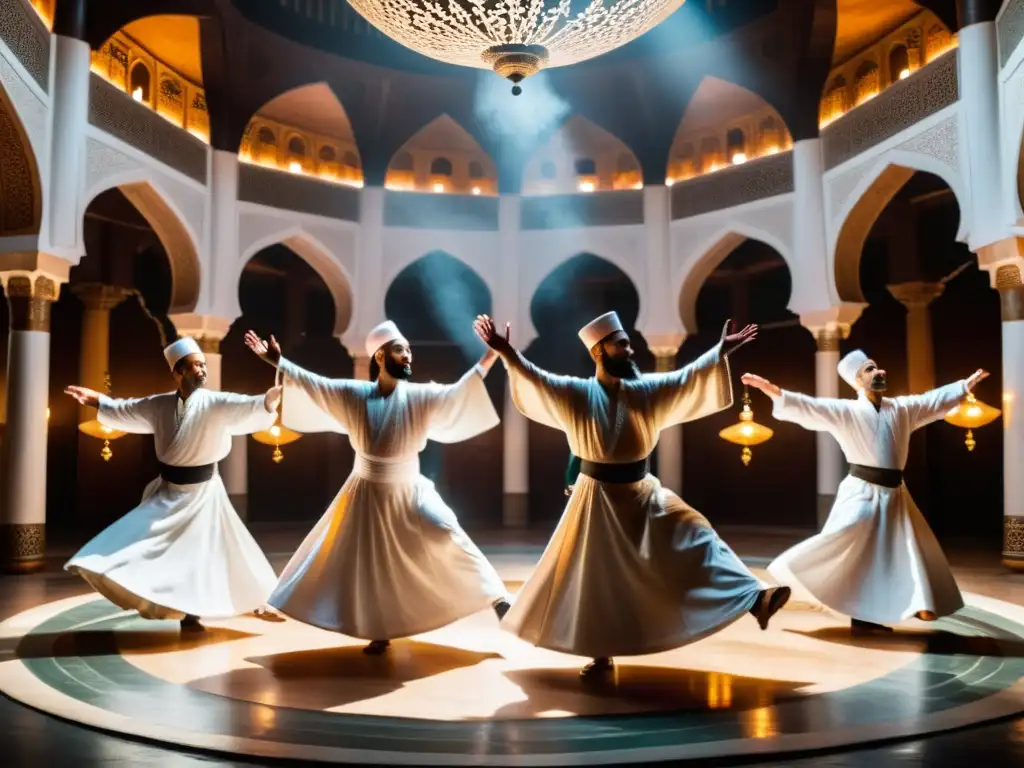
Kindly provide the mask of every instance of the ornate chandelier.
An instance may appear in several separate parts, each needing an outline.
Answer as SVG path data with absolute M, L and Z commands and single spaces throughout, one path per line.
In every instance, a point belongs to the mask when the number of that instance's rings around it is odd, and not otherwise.
M 351 6 L 373 26 L 399 43 L 426 56 L 448 63 L 475 68 L 489 68 L 514 83 L 513 94 L 522 93 L 518 83 L 543 68 L 573 64 L 614 50 L 647 32 L 682 6 L 684 0 L 349 0 Z

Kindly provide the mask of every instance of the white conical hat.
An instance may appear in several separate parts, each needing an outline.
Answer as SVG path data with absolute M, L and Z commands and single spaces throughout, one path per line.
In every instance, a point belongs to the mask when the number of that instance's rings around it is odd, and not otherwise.
M 365 342 L 365 349 L 368 357 L 373 357 L 377 350 L 386 344 L 396 341 L 408 342 L 399 330 L 396 324 L 390 320 L 377 325 L 368 335 Z
M 604 314 L 591 321 L 578 332 L 579 337 L 588 350 L 613 333 L 625 330 L 616 312 L 612 311 Z
M 850 352 L 840 360 L 837 367 L 838 375 L 850 386 L 856 390 L 858 387 L 856 381 L 857 375 L 862 367 L 869 359 L 863 351 L 858 349 Z
M 172 370 L 181 359 L 191 354 L 203 354 L 198 344 L 192 337 L 183 337 L 168 345 L 164 350 L 165 359 Z

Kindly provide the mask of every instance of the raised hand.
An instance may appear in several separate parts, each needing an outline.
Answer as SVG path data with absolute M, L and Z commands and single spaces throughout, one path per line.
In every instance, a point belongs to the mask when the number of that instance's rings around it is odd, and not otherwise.
M 281 349 L 279 344 L 272 334 L 268 342 L 262 339 L 254 332 L 250 330 L 245 333 L 244 342 L 249 349 L 261 359 L 276 367 L 280 361 L 281 357 Z
M 510 324 L 506 322 L 504 335 L 499 334 L 493 320 L 488 315 L 478 315 L 473 325 L 474 330 L 480 339 L 489 347 L 500 354 L 507 352 L 511 350 L 510 337 Z
M 752 387 L 761 391 L 770 396 L 778 396 L 781 392 L 779 387 L 763 377 L 750 373 L 746 373 L 741 376 L 741 382 L 745 385 Z
M 735 351 L 740 347 L 757 338 L 758 326 L 755 324 L 749 324 L 737 333 L 728 333 L 733 326 L 733 322 L 728 320 L 723 330 L 722 345 L 724 354 L 728 355 Z
M 68 386 L 63 392 L 72 397 L 81 405 L 91 407 L 98 407 L 99 403 L 100 393 L 84 387 L 76 386 Z
M 967 379 L 966 385 L 968 392 L 972 392 L 975 386 L 991 374 L 983 369 L 979 369 Z

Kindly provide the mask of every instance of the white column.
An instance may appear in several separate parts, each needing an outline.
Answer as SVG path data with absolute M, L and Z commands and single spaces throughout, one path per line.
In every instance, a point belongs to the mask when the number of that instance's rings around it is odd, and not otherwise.
M 210 213 L 208 219 L 212 277 L 202 288 L 204 296 L 209 295 L 213 299 L 210 305 L 219 308 L 235 317 L 241 314 L 238 296 L 238 261 L 241 257 L 239 239 L 238 187 L 239 181 L 239 161 L 237 153 L 220 150 L 212 150 L 210 164 Z
M 945 285 L 938 283 L 914 282 L 888 286 L 889 292 L 907 308 L 906 328 L 908 379 L 908 394 L 919 394 L 933 389 L 936 385 L 934 357 L 934 345 L 929 305 L 942 294 Z
M 996 27 L 992 21 L 965 26 L 958 32 L 958 49 L 959 87 L 961 106 L 959 113 L 963 127 L 962 136 L 966 146 L 961 150 L 967 157 L 971 225 L 968 243 L 972 251 L 1002 239 L 1008 234 L 1008 222 L 1012 221 L 1008 203 L 1001 195 L 1003 171 L 1000 148 L 999 72 Z
M 49 276 L 17 274 L 3 276 L 10 314 L 10 323 L 6 389 L 6 426 L 0 464 L 0 568 L 9 572 L 31 572 L 44 567 L 45 546 L 50 327 L 51 305 L 58 298 L 59 282 Z
M 1004 433 L 1004 471 L 1003 482 L 1004 504 L 1004 542 L 1002 560 L 1005 566 L 1016 571 L 1024 571 L 1024 421 L 1022 409 L 1024 394 L 1024 290 L 1022 265 L 1002 266 L 995 274 L 996 287 L 1000 290 L 1002 313 L 1002 357 L 1003 391 L 1002 414 Z
M 512 323 L 512 343 L 518 347 L 527 345 L 530 325 L 519 291 L 519 236 L 521 205 L 519 195 L 504 195 L 499 198 L 499 289 L 495 298 L 494 315 L 499 327 L 505 322 Z M 503 499 L 502 516 L 503 526 L 509 528 L 521 528 L 529 525 L 529 427 L 527 419 L 514 406 L 506 380 L 503 413 Z
M 80 236 L 80 219 L 84 207 L 86 156 L 85 131 L 88 124 L 88 114 L 90 79 L 90 49 L 87 42 L 55 34 L 53 41 L 53 75 L 50 89 L 51 101 L 49 129 L 50 151 L 43 237 L 48 251 L 58 255 L 80 255 L 85 251 Z
M 680 495 L 682 494 L 683 478 L 683 425 L 676 425 L 665 429 L 661 432 L 656 450 L 658 459 L 658 477 L 663 486 Z M 652 349 L 656 356 L 656 371 L 661 372 L 674 371 L 678 348 L 669 348 Z
M 794 197 L 792 211 L 793 241 L 793 264 L 801 266 L 792 270 L 792 294 L 790 305 L 800 315 L 818 311 L 834 312 L 834 279 L 828 269 L 827 258 L 828 250 L 824 206 L 824 189 L 823 184 L 824 162 L 821 139 L 816 138 L 796 141 L 791 152 L 794 181 Z
M 385 319 L 384 303 L 385 287 L 382 283 L 384 217 L 384 205 L 386 190 L 382 187 L 364 187 L 361 192 L 360 225 L 358 239 L 358 261 L 356 267 L 356 281 L 360 290 L 356 297 L 356 313 L 345 343 L 351 354 L 358 350 L 362 350 L 364 338 L 371 328 Z

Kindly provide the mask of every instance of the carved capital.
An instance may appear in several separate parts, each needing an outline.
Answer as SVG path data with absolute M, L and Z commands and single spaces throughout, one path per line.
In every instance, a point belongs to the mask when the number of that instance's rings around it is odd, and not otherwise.
M 1024 517 L 1014 516 L 1005 516 L 1004 521 L 1004 539 L 1002 561 L 1007 568 L 1018 571 L 1024 571 Z
M 2 279 L 9 306 L 10 316 L 10 330 L 15 331 L 30 331 L 49 332 L 51 325 L 51 306 L 59 298 L 60 284 L 50 277 L 43 275 L 29 275 L 17 273 L 13 275 L 3 275 Z
M 910 282 L 887 286 L 889 293 L 909 310 L 917 310 L 926 308 L 937 298 L 942 295 L 945 286 L 941 283 L 918 281 L 920 282 Z
M 857 321 L 866 304 L 844 303 L 824 310 L 800 314 L 800 323 L 811 332 L 817 343 L 820 351 L 833 351 L 838 349 L 839 342 L 848 338 L 852 325 Z
M 96 283 L 82 283 L 69 286 L 70 290 L 82 303 L 87 310 L 102 310 L 109 311 L 117 307 L 131 294 L 131 290 L 118 286 L 113 286 Z
M 41 569 L 45 563 L 45 524 L 8 524 L 0 526 L 0 569 L 9 573 L 27 573 Z
M 203 315 L 190 313 L 171 315 L 169 318 L 181 336 L 190 336 L 198 342 L 204 353 L 211 354 L 219 354 L 219 343 L 227 335 L 233 320 L 225 317 L 213 315 Z
M 679 350 L 679 347 L 665 346 L 660 346 L 656 347 L 649 347 L 650 351 L 655 357 L 655 368 L 656 372 L 668 372 L 676 369 L 676 361 Z
M 1007 264 L 997 268 L 993 280 L 994 286 L 1000 293 L 1001 314 L 1003 322 L 1024 321 L 1024 278 L 1024 271 L 1019 264 Z
M 823 352 L 838 352 L 840 349 L 840 344 L 842 340 L 848 337 L 850 330 L 850 326 L 838 326 L 831 328 L 826 327 L 819 330 L 815 337 L 818 351 Z

